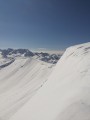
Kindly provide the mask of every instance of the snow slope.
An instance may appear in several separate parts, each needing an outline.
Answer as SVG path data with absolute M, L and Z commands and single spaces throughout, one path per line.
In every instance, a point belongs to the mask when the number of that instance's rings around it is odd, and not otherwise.
M 37 60 L 31 57 L 27 58 L 28 57 L 17 57 L 13 59 L 15 59 L 12 63 L 7 65 L 7 66 L 4 66 L 8 60 L 7 59 L 9 58 L 5 58 L 5 61 L 1 55 L 0 63 L 1 61 L 0 65 L 4 65 L 3 66 L 5 67 L 1 67 L 0 72 L 0 120 L 7 120 L 19 109 L 36 93 L 39 88 L 41 88 L 45 81 L 46 82 L 48 78 L 48 77 L 52 71 L 52 69 L 53 65 L 48 63 L 42 62 L 44 61 Z
M 90 43 L 87 43 L 83 44 L 71 47 L 67 49 L 65 53 L 57 64 L 53 72 L 49 78 L 49 79 L 42 88 L 38 91 L 36 95 L 23 106 L 10 120 L 90 120 Z

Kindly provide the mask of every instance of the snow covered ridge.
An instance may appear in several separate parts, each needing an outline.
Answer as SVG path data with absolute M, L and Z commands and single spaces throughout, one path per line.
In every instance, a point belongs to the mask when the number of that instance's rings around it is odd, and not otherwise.
M 40 52 L 42 53 L 34 52 L 29 51 L 31 50 L 25 49 L 15 49 L 7 48 L 9 49 L 5 49 L 1 50 L 0 48 L 0 54 L 1 54 L 3 58 L 13 58 L 13 59 L 17 57 L 32 57 L 36 58 L 45 62 L 56 64 L 58 60 L 59 60 L 62 55 L 63 54 L 51 54 Z
M 10 48 L 8 49 L 0 50 L 0 120 L 9 120 L 11 116 L 17 112 L 25 103 L 31 99 L 44 84 L 48 79 L 56 63 L 60 57 L 59 55 L 55 54 L 49 55 L 51 54 L 45 53 L 38 53 L 32 52 L 27 49 L 10 49 Z
M 55 65 L 38 60 L 31 57 L 17 57 L 13 60 L 14 59 L 2 58 L 1 56 L 0 61 L 0 120 L 9 120 L 11 116 L 17 112 L 25 103 L 31 99 L 44 84 L 47 80 L 51 73 Z
M 40 88 L 36 95 L 31 98 L 25 105 L 10 118 L 10 120 L 90 120 L 90 42 L 84 44 L 78 45 L 68 48 L 57 64 L 51 75 L 49 76 L 48 80 L 41 89 Z

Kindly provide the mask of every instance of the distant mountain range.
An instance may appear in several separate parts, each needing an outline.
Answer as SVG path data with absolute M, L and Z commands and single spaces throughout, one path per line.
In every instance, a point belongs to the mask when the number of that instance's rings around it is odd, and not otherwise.
M 9 48 L 7 49 L 0 49 L 0 53 L 3 59 L 4 58 L 15 59 L 17 57 L 33 57 L 37 59 L 42 60 L 42 61 L 54 64 L 56 64 L 58 60 L 59 60 L 62 55 L 63 54 L 51 54 L 42 52 L 38 53 L 40 52 L 31 52 L 30 50 L 26 49 L 13 49 Z

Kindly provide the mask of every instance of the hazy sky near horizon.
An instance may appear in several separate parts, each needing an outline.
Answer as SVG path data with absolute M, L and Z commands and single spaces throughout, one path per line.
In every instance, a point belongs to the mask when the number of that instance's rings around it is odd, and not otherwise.
M 69 46 L 90 41 L 90 1 L 88 0 L 0 0 L 0 48 L 35 48 L 33 49 L 38 48 L 57 49 L 64 49 Z

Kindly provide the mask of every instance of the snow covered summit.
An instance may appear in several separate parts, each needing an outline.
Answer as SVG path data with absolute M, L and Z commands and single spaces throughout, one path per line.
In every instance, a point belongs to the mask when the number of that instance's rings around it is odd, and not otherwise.
M 83 44 L 74 46 L 67 49 L 65 53 L 59 61 L 56 66 L 53 72 L 46 83 L 44 85 L 37 93 L 34 97 L 25 104 L 10 120 L 90 120 L 90 42 Z

